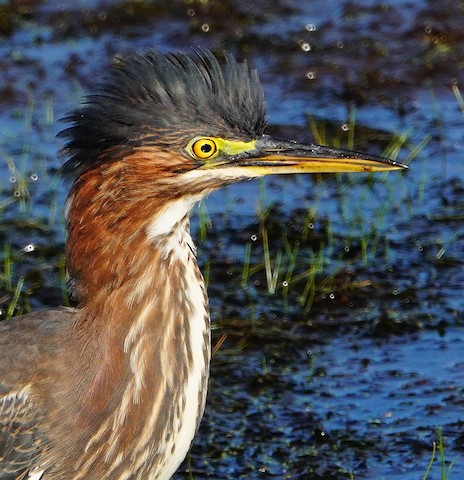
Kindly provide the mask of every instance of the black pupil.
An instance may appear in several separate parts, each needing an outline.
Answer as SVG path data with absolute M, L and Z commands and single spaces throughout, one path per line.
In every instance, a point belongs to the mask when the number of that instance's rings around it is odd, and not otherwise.
M 201 147 L 201 151 L 206 154 L 211 152 L 212 150 L 212 146 L 209 144 L 203 144 Z

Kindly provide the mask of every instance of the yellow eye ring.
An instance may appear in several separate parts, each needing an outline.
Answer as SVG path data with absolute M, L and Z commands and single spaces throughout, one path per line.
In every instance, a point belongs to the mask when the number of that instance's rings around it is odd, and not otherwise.
M 209 138 L 200 138 L 193 143 L 191 147 L 193 153 L 198 159 L 204 160 L 213 157 L 218 151 L 218 145 L 213 139 Z

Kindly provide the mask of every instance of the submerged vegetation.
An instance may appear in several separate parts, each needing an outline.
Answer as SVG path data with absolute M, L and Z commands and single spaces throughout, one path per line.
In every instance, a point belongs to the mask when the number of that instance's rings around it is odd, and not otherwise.
M 424 475 L 422 480 L 428 480 L 432 466 L 433 466 L 434 462 L 438 462 L 440 466 L 440 480 L 451 480 L 451 472 L 454 461 L 449 462 L 446 458 L 446 455 L 442 428 L 440 427 L 437 432 L 437 440 L 433 442 L 433 448 L 431 458 Z

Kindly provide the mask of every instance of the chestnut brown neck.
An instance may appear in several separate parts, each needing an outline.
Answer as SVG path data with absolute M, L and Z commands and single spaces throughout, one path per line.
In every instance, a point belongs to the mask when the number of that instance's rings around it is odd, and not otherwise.
M 147 255 L 151 257 L 155 252 L 145 231 L 157 213 L 170 198 L 166 196 L 167 186 L 162 185 L 162 180 L 158 180 L 157 188 L 152 188 L 160 175 L 168 185 L 170 177 L 154 168 L 150 171 L 141 161 L 135 158 L 130 161 L 120 161 L 84 172 L 74 183 L 68 201 L 67 231 L 68 235 L 66 248 L 68 267 L 78 301 L 82 305 L 88 305 L 101 297 L 106 298 L 132 278 L 140 277 L 147 264 Z
M 63 390 L 66 394 L 56 403 L 74 401 L 66 408 L 73 408 L 81 434 L 80 440 L 73 436 L 74 445 L 99 454 L 93 457 L 76 450 L 76 471 L 110 472 L 100 478 L 115 478 L 123 471 L 112 452 L 116 446 L 134 457 L 144 458 L 144 451 L 149 447 L 160 454 L 140 464 L 140 475 L 154 479 L 158 468 L 162 472 L 159 478 L 172 474 L 186 454 L 203 411 L 209 369 L 210 339 L 208 303 L 202 277 L 196 264 L 195 249 L 190 236 L 188 220 L 190 201 L 181 209 L 175 206 L 184 202 L 181 190 L 174 190 L 172 176 L 158 168 L 148 172 L 143 157 L 104 166 L 83 173 L 73 186 L 69 199 L 67 255 L 70 273 L 75 282 L 75 290 L 80 304 L 68 361 L 73 364 Z M 165 445 L 152 446 L 158 439 L 164 439 Z M 67 446 L 66 433 L 63 429 L 63 447 Z M 164 231 L 166 225 L 171 225 L 171 231 Z M 145 167 L 143 175 L 136 169 Z

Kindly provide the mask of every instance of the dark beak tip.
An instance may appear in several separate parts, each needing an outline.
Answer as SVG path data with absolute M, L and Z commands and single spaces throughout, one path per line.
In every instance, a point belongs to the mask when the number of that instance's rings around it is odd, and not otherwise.
M 399 170 L 406 171 L 410 169 L 411 168 L 407 165 L 400 162 L 394 161 L 392 159 L 391 164 L 392 166 Z

